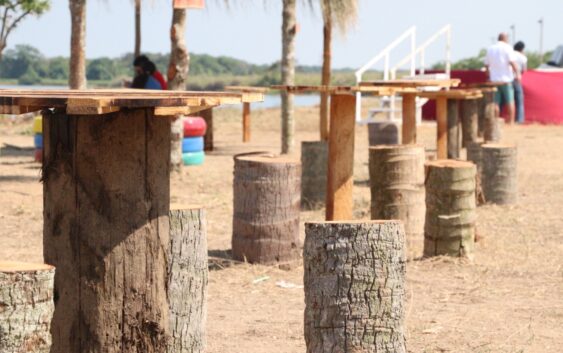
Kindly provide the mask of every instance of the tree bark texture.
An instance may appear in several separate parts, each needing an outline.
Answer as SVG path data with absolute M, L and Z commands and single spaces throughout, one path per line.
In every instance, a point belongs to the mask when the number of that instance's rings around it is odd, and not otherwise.
M 297 27 L 296 26 L 296 0 L 283 0 L 282 23 L 282 49 L 281 72 L 282 85 L 294 85 L 295 81 L 295 40 Z M 282 102 L 281 131 L 282 131 L 282 148 L 281 150 L 283 154 L 288 154 L 292 153 L 294 146 L 294 129 L 295 131 L 293 95 L 283 90 L 281 94 Z
M 424 184 L 425 174 L 424 166 L 425 160 L 425 151 L 422 146 L 412 145 L 384 146 L 371 147 L 369 151 L 369 164 L 371 191 L 371 220 L 400 220 L 404 222 L 406 237 L 406 251 L 408 259 L 414 259 L 422 256 L 424 239 L 425 205 L 425 188 Z
M 141 53 L 141 0 L 135 0 L 135 37 L 134 56 L 137 57 L 142 54 Z
M 299 228 L 301 181 L 301 164 L 293 159 L 262 154 L 258 155 L 235 156 L 234 183 L 234 208 L 232 247 L 233 257 L 238 260 L 269 265 L 294 261 L 299 257 Z
M 459 104 L 458 100 L 450 99 L 447 102 L 447 107 L 448 111 L 447 120 L 448 120 L 447 125 L 448 130 L 447 143 L 448 148 L 447 154 L 449 159 L 458 159 L 460 155 L 461 146 L 460 145 L 460 129 L 459 108 Z
M 485 100 L 485 106 L 484 129 L 484 140 L 487 142 L 495 142 L 500 140 L 500 134 L 499 130 L 498 121 L 495 111 L 495 104 L 494 100 L 495 92 L 484 92 Z
M 398 124 L 391 122 L 371 122 L 367 124 L 368 128 L 369 146 L 386 145 L 396 145 L 400 144 L 400 138 L 399 140 L 400 133 Z
M 302 141 L 301 156 L 302 174 L 301 178 L 302 182 L 301 193 L 301 206 L 305 209 L 318 209 L 323 207 L 326 199 L 327 181 L 328 155 L 328 143 L 325 141 Z
M 478 102 L 478 137 L 483 139 L 484 135 L 484 122 L 485 120 L 487 103 L 486 92 L 483 92 L 483 98 L 479 99 Z
M 86 0 L 69 0 L 69 6 L 71 18 L 71 48 L 70 59 L 69 82 L 70 89 L 86 89 L 86 59 L 85 55 L 86 39 Z
M 171 143 L 170 152 L 171 150 L 170 159 L 170 166 L 171 170 L 176 171 L 180 170 L 182 165 L 182 151 L 183 129 L 183 116 L 179 115 L 171 123 Z
M 483 171 L 482 172 L 482 186 L 486 202 L 503 205 L 516 203 L 518 198 L 517 167 L 517 147 L 512 145 L 486 144 L 482 146 Z
M 331 85 L 331 70 L 332 48 L 332 17 L 330 7 L 330 2 L 326 2 L 328 7 L 327 11 L 330 12 L 323 17 L 324 21 L 323 32 L 323 55 L 322 78 L 321 84 L 327 86 Z M 329 137 L 329 94 L 325 92 L 321 93 L 320 110 L 320 137 L 321 141 L 327 141 Z
M 472 99 L 467 100 L 462 100 L 461 102 L 462 144 L 462 148 L 467 148 L 469 144 L 477 142 L 478 138 L 478 100 Z
M 485 200 L 482 187 L 482 164 L 483 166 L 482 157 L 482 148 L 483 142 L 474 142 L 468 144 L 467 149 L 467 160 L 473 162 L 476 166 L 476 199 L 477 205 L 481 205 L 485 203 Z
M 80 353 L 84 352 L 123 353 L 160 353 L 166 351 L 169 324 L 166 291 L 167 266 L 166 255 L 169 243 L 169 196 L 170 120 L 154 117 L 152 109 L 131 109 L 101 116 L 76 116 L 47 112 L 43 114 L 45 147 L 43 170 L 44 192 L 44 259 L 57 268 L 55 279 L 55 311 L 52 324 L 53 346 L 51 353 Z
M 214 150 L 213 127 L 213 108 L 209 108 L 201 111 L 197 113 L 192 114 L 189 116 L 200 117 L 205 120 L 207 127 L 206 132 L 204 136 L 204 151 L 209 152 Z
M 170 243 L 167 262 L 168 266 L 168 276 L 167 285 L 170 313 L 170 339 L 168 347 L 168 353 L 204 353 L 206 344 L 207 298 L 208 270 L 207 233 L 205 210 L 201 208 L 183 208 L 173 207 L 170 212 Z
M 49 353 L 51 345 L 51 336 L 49 330 L 54 309 L 53 300 L 53 290 L 55 269 L 49 265 L 8 262 L 0 262 L 0 353 Z
M 449 160 L 441 160 L 427 163 L 426 192 L 426 211 L 424 257 L 443 255 L 471 257 L 474 249 L 476 212 L 475 191 L 475 182 L 476 168 L 473 163 Z
M 306 238 L 304 248 L 305 325 L 305 339 L 308 353 L 358 352 L 383 353 L 406 353 L 404 318 L 405 286 L 405 275 L 406 263 L 404 249 L 404 229 L 401 221 L 364 221 L 366 222 L 342 223 L 333 222 L 319 223 L 307 223 L 305 227 Z

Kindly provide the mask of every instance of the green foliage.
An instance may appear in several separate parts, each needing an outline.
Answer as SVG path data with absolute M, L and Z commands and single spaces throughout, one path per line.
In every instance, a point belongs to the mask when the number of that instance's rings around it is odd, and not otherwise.
M 0 0 L 0 7 L 9 8 L 16 10 L 19 8 L 19 12 L 27 12 L 31 14 L 40 15 L 49 10 L 50 6 L 50 0 Z
M 452 70 L 478 70 L 484 67 L 484 59 L 486 55 L 486 49 L 481 49 L 477 56 L 462 59 L 456 62 L 452 63 Z M 535 52 L 524 52 L 528 58 L 528 69 L 535 69 L 539 67 L 541 62 L 539 53 Z M 444 62 L 440 62 L 432 66 L 432 69 L 437 70 L 443 70 L 445 67 Z M 543 55 L 543 63 L 547 63 L 551 57 L 553 52 L 548 52 Z
M 23 85 L 33 85 L 41 83 L 41 79 L 37 72 L 32 68 L 28 69 L 25 74 L 21 76 L 18 80 L 18 84 Z
M 111 80 L 116 77 L 117 72 L 115 66 L 115 61 L 108 58 L 101 58 L 97 59 L 91 60 L 88 64 L 86 71 L 86 76 L 88 80 Z
M 548 52 L 543 55 L 543 61 L 540 60 L 540 54 L 537 52 L 525 52 L 528 58 L 528 69 L 534 69 L 540 66 L 541 62 L 546 63 L 550 60 L 553 53 L 552 51 Z

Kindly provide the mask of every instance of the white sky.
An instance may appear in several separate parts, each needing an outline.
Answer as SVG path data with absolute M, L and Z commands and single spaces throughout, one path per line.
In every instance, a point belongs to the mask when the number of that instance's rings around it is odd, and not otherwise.
M 545 33 L 544 46 L 547 51 L 563 43 L 563 0 L 394 0 L 390 1 L 374 0 L 360 0 L 360 16 L 356 27 L 344 38 L 338 35 L 334 44 L 334 67 L 359 67 L 375 55 L 392 40 L 412 25 L 416 25 L 418 29 L 417 39 L 419 44 L 444 25 L 450 23 L 453 27 L 453 39 L 452 50 L 454 60 L 474 55 L 482 48 L 486 47 L 500 31 L 510 31 L 510 25 L 516 25 L 517 39 L 525 41 L 529 50 L 539 50 L 539 18 L 545 18 Z M 191 52 L 230 56 L 256 63 L 271 63 L 279 59 L 281 52 L 281 0 L 230 0 L 241 5 L 226 9 L 222 4 L 222 0 L 208 0 L 207 10 L 189 10 L 186 37 Z M 91 58 L 103 56 L 117 56 L 133 50 L 133 0 L 88 0 L 87 35 L 87 56 Z M 52 0 L 52 10 L 38 19 L 30 18 L 23 22 L 9 39 L 9 47 L 19 44 L 29 44 L 39 48 L 46 56 L 68 55 L 70 39 L 70 18 L 67 0 Z M 169 33 L 171 18 L 171 0 L 143 0 L 143 51 L 154 52 L 168 52 L 170 48 Z M 298 8 L 298 18 L 301 28 L 297 41 L 296 55 L 299 64 L 320 65 L 322 61 L 322 20 L 319 14 L 304 6 Z M 441 40 L 428 52 L 427 62 L 432 63 L 444 57 L 444 44 Z M 398 61 L 405 53 L 409 45 L 405 44 L 393 57 Z

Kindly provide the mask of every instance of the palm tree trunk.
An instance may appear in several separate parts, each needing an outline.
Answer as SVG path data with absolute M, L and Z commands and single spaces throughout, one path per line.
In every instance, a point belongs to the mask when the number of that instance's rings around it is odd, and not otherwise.
M 134 56 L 137 57 L 141 54 L 141 0 L 135 0 L 135 41 Z
M 86 19 L 86 0 L 69 0 L 69 5 L 71 16 L 71 53 L 70 62 L 69 85 L 70 89 L 82 89 L 86 88 L 86 70 L 85 51 Z
M 171 41 L 171 52 L 168 70 L 168 86 L 169 90 L 186 90 L 187 79 L 189 68 L 189 55 L 185 40 L 186 16 L 186 9 L 174 9 L 170 35 Z M 171 145 L 171 169 L 176 170 L 181 169 L 182 157 L 182 151 L 183 125 L 182 120 L 179 116 L 172 124 Z
M 296 0 L 283 0 L 282 43 L 282 61 L 281 63 L 282 85 L 294 85 L 295 73 L 295 61 L 294 63 L 295 49 L 296 21 Z M 293 98 L 292 94 L 286 92 L 282 92 L 282 119 L 281 123 L 282 131 L 282 153 L 286 154 L 291 153 L 294 147 L 294 133 Z
M 331 85 L 331 67 L 332 35 L 332 24 L 331 13 L 325 16 L 323 32 L 323 56 L 322 79 L 322 85 Z M 327 141 L 329 134 L 329 121 L 328 116 L 329 110 L 328 106 L 329 100 L 329 96 L 326 92 L 321 94 L 320 111 L 320 135 L 321 141 Z

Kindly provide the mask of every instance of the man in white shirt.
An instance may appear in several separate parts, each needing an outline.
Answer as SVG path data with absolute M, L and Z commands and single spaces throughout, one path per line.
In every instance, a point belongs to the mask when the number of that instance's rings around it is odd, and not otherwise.
M 520 123 L 524 123 L 525 119 L 524 110 L 524 93 L 522 85 L 520 80 L 514 80 L 513 84 L 515 99 L 515 110 L 516 122 Z M 518 70 L 522 76 L 527 69 L 527 64 L 528 60 L 524 52 L 525 45 L 522 41 L 518 41 L 514 46 L 514 49 Z
M 521 77 L 516 61 L 516 57 L 513 49 L 508 43 L 508 35 L 505 33 L 500 33 L 497 43 L 488 48 L 485 61 L 489 74 L 489 81 L 499 83 L 496 94 L 497 112 L 497 117 L 504 106 L 508 112 L 509 124 L 513 124 L 515 117 L 515 111 L 514 96 L 513 81 L 520 81 Z

